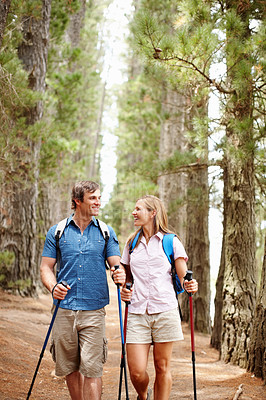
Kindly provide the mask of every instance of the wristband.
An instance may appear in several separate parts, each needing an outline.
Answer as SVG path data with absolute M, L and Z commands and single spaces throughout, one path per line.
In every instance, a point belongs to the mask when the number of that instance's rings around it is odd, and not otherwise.
M 53 294 L 55 289 L 58 284 L 57 282 L 52 289 L 51 293 L 52 295 L 53 298 Z

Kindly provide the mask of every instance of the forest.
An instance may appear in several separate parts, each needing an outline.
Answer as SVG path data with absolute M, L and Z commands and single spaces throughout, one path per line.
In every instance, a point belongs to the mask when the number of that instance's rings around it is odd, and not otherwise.
M 188 266 L 199 283 L 199 292 L 193 296 L 195 330 L 210 334 L 212 346 L 219 351 L 221 360 L 240 366 L 266 382 L 266 350 L 265 172 L 266 64 L 266 8 L 263 0 L 132 0 L 131 14 L 127 15 L 128 31 L 125 38 L 127 51 L 123 53 L 126 79 L 120 84 L 108 86 L 108 75 L 104 74 L 104 60 L 107 49 L 103 39 L 108 8 L 115 0 L 0 0 L 0 171 L 0 285 L 3 290 L 25 297 L 36 297 L 43 289 L 40 279 L 39 268 L 46 232 L 53 225 L 70 214 L 70 194 L 73 184 L 80 179 L 102 182 L 101 166 L 104 131 L 109 128 L 116 142 L 116 177 L 109 201 L 103 205 L 100 218 L 113 227 L 119 239 L 121 250 L 133 227 L 131 213 L 138 198 L 145 194 L 153 194 L 161 198 L 166 206 L 171 229 L 178 233 L 189 256 Z M 215 282 L 214 317 L 211 319 L 211 292 L 210 239 L 209 226 L 211 209 L 219 210 L 222 220 L 222 245 L 215 255 L 219 262 L 219 270 Z M 113 109 L 114 101 L 118 111 L 112 126 L 106 127 L 105 113 Z M 189 321 L 189 301 L 184 297 L 180 300 L 184 321 Z M 214 114 L 210 112 L 214 102 L 219 106 Z

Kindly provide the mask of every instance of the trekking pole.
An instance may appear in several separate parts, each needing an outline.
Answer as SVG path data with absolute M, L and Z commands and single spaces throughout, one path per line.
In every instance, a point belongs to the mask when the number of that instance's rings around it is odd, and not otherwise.
M 124 370 L 125 382 L 126 396 L 126 400 L 129 400 L 128 389 L 127 375 L 126 368 L 126 358 L 125 347 L 124 336 L 123 327 L 122 310 L 121 295 L 120 290 L 120 286 L 119 284 L 115 284 L 117 285 L 118 303 L 119 309 L 120 327 L 121 339 L 122 351 L 122 355 L 121 357 L 123 361 L 123 365 L 122 366 Z M 119 264 L 114 266 L 114 267 L 116 271 L 119 267 Z M 119 393 L 119 397 L 118 397 L 120 400 L 121 395 L 120 391 Z
M 191 340 L 192 358 L 193 378 L 194 398 L 194 400 L 197 400 L 196 385 L 196 379 L 195 360 L 195 352 L 194 333 L 194 329 L 193 310 L 192 293 L 187 292 L 189 296 L 190 314 L 190 318 L 191 336 Z M 184 280 L 191 281 L 193 272 L 189 270 L 186 271 L 186 277 L 185 275 Z
M 35 380 L 44 354 L 45 349 L 47 345 L 48 340 L 53 326 L 55 319 L 61 300 L 58 300 L 54 311 L 50 325 L 48 329 L 46 337 L 43 345 L 42 350 L 40 354 L 38 363 L 32 380 L 30 388 L 28 392 L 26 400 L 28 400 L 30 397 Z M 66 281 L 63 281 L 59 283 L 66 287 L 68 285 Z
M 119 391 L 118 400 L 121 400 L 122 378 L 123 380 L 123 368 L 125 372 L 125 360 L 123 356 L 123 354 L 121 354 L 120 374 L 119 389 Z M 125 309 L 124 326 L 124 343 L 126 343 L 126 333 L 127 325 L 128 309 L 128 305 L 131 303 L 128 301 L 127 300 Z M 132 285 L 131 283 L 126 283 L 126 289 L 130 290 Z M 125 378 L 126 380 L 126 375 Z

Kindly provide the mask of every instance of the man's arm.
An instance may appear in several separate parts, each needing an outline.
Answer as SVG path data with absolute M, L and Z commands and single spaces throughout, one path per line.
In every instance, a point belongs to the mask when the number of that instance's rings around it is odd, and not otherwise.
M 126 276 L 124 268 L 120 263 L 120 256 L 111 256 L 107 258 L 108 263 L 110 267 L 110 270 L 111 276 L 115 283 L 123 286 L 125 282 Z M 119 269 L 115 270 L 114 266 L 116 265 L 119 265 Z
M 56 277 L 54 273 L 54 268 L 56 261 L 56 259 L 48 257 L 42 257 L 42 259 L 40 269 L 40 274 L 42 282 L 47 289 L 52 293 L 53 287 L 54 289 L 53 294 L 53 298 L 63 300 L 65 297 L 67 293 L 70 288 L 68 285 L 66 289 L 66 287 L 60 284 L 57 284 Z

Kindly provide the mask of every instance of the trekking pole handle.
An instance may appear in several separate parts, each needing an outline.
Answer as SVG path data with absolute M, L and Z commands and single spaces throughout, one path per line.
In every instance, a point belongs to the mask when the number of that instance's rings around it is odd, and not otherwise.
M 126 289 L 130 290 L 132 286 L 132 283 L 131 282 L 127 282 L 126 285 Z M 130 303 L 130 301 L 126 301 L 126 305 L 129 305 Z
M 190 270 L 188 270 L 187 269 L 186 274 L 184 278 L 184 281 L 187 280 L 187 281 L 191 281 L 193 279 L 192 274 L 194 273 Z M 184 286 L 184 282 L 183 283 L 183 288 L 188 295 L 191 296 L 192 296 L 192 293 L 187 292 L 187 291 Z
M 60 281 L 62 282 L 57 282 L 54 286 L 51 293 L 52 293 L 52 298 L 53 296 L 54 289 L 56 288 L 56 285 L 57 287 L 60 283 L 61 284 L 65 287 L 67 288 L 68 284 L 66 281 Z M 62 300 L 58 300 L 58 304 L 60 304 L 60 301 Z
M 119 265 L 114 265 L 115 270 L 119 269 Z M 116 284 L 118 288 L 119 286 L 120 288 L 120 284 L 119 283 Z
M 185 278 L 184 276 L 184 280 L 191 281 L 193 279 L 192 276 L 193 272 L 191 270 L 187 270 L 186 273 Z

